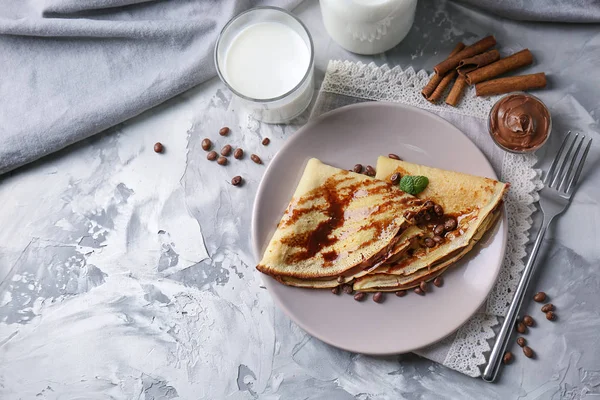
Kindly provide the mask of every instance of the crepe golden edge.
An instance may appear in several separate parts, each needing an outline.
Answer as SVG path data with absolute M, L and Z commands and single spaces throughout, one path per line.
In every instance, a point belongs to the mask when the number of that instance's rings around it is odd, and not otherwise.
M 404 210 L 417 210 L 422 202 L 406 193 L 400 193 L 388 183 L 369 177 L 326 165 L 316 159 L 311 159 L 307 164 L 299 184 L 257 268 L 260 271 L 290 285 L 298 285 L 298 280 L 326 280 L 330 278 L 342 276 L 348 271 L 365 262 L 381 261 L 400 238 L 400 234 L 410 225 L 403 215 Z M 319 207 L 332 208 L 331 196 L 343 197 L 349 204 L 343 209 L 344 217 L 339 231 L 332 230 L 327 237 L 342 237 L 342 233 L 349 236 L 338 240 L 330 247 L 324 246 L 314 254 L 299 262 L 294 263 L 288 262 L 296 254 L 304 250 L 294 241 L 287 238 L 311 236 L 316 223 L 317 231 L 324 222 L 331 221 L 330 212 L 319 213 Z M 357 235 L 354 224 L 363 229 L 363 219 L 369 224 L 365 231 L 369 231 L 374 227 L 381 225 L 381 230 L 376 237 L 363 234 Z M 331 251 L 339 252 L 345 250 L 343 261 L 334 260 L 328 264 L 324 254 Z M 346 213 L 359 212 L 361 218 L 346 218 Z M 299 224 L 294 216 L 308 214 Z M 358 196 L 353 183 L 363 192 L 364 196 Z M 322 191 L 329 198 L 324 201 L 318 196 Z M 335 243 L 341 242 L 342 246 L 335 247 Z M 313 286 L 324 286 L 323 282 Z M 302 208 L 305 203 L 309 207 Z M 376 220 L 373 215 L 380 216 Z

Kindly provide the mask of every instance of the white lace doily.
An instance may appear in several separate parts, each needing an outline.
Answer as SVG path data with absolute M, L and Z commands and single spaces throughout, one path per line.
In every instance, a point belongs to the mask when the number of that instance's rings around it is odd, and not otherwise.
M 505 315 L 524 266 L 523 259 L 526 254 L 525 247 L 528 241 L 528 232 L 532 222 L 531 215 L 535 209 L 534 204 L 538 199 L 538 191 L 541 187 L 540 175 L 533 167 L 537 161 L 536 155 L 518 155 L 506 153 L 501 161 L 501 180 L 511 183 L 510 191 L 505 198 L 505 206 L 508 222 L 507 250 L 498 280 L 492 291 L 484 308 L 461 327 L 451 339 L 439 344 L 429 352 L 426 350 L 418 353 L 448 367 L 474 377 L 481 374 L 479 367 L 486 362 L 484 353 L 490 350 L 489 340 L 496 336 L 493 329 L 498 323 L 498 317 Z M 448 112 L 485 120 L 497 97 L 483 98 L 474 96 L 474 87 L 469 87 L 458 107 L 452 107 L 445 104 L 431 104 L 422 97 L 421 91 L 428 81 L 430 76 L 424 69 L 416 73 L 411 66 L 405 70 L 399 67 L 390 68 L 386 65 L 379 67 L 373 63 L 367 64 L 344 61 L 330 61 L 322 86 L 320 91 L 370 100 L 396 102 L 430 110 L 435 113 Z

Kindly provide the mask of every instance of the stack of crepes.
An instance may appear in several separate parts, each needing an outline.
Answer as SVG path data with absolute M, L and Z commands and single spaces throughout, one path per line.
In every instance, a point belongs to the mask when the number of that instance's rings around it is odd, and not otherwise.
M 435 278 L 467 253 L 495 223 L 501 212 L 502 197 L 508 188 L 507 184 L 490 179 L 418 165 L 379 156 L 375 178 L 326 165 L 315 159 L 309 160 L 299 184 L 257 268 L 285 285 L 314 288 L 332 288 L 342 284 L 351 284 L 357 291 L 394 291 L 408 289 Z M 404 192 L 390 179 L 395 173 L 404 176 L 426 176 L 429 180 L 428 186 L 415 196 Z

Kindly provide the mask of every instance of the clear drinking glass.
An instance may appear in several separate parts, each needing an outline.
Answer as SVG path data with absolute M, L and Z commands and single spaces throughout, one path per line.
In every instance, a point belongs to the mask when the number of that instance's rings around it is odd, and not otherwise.
M 214 56 L 217 73 L 223 82 L 240 100 L 244 107 L 250 111 L 253 117 L 267 123 L 281 123 L 289 121 L 301 114 L 310 104 L 313 94 L 314 48 L 312 38 L 304 24 L 297 18 L 285 10 L 275 7 L 264 6 L 251 9 L 241 13 L 228 22 L 222 30 L 217 40 Z M 233 88 L 226 75 L 225 70 L 226 53 L 229 47 L 238 34 L 250 26 L 262 22 L 275 22 L 280 23 L 294 30 L 305 43 L 309 52 L 310 60 L 306 71 L 303 77 L 293 89 L 277 97 L 265 99 L 258 99 L 250 97 Z

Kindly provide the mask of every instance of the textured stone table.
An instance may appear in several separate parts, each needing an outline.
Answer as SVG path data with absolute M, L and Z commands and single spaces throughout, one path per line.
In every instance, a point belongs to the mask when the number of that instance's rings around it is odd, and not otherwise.
M 566 128 L 579 130 L 596 137 L 583 185 L 573 204 L 547 237 L 535 286 L 550 293 L 560 319 L 552 324 L 541 320 L 537 303 L 525 306 L 541 323 L 526 336 L 538 355 L 535 361 L 519 356 L 494 386 L 411 355 L 377 358 L 343 352 L 309 337 L 273 305 L 255 270 L 249 235 L 252 202 L 264 168 L 249 162 L 233 162 L 225 168 L 207 162 L 199 143 L 206 135 L 225 143 L 215 132 L 225 124 L 233 129 L 227 141 L 260 154 L 267 163 L 281 146 L 306 119 L 306 115 L 290 126 L 265 126 L 248 120 L 219 81 L 215 79 L 107 132 L 0 178 L 0 399 L 166 399 L 415 399 L 575 399 L 600 397 L 600 185 L 598 120 L 600 111 L 600 28 L 596 26 L 520 23 L 495 18 L 452 3 L 420 1 L 414 28 L 403 43 L 383 56 L 359 57 L 347 53 L 329 39 L 323 27 L 317 1 L 306 1 L 296 11 L 314 35 L 318 82 L 322 78 L 328 59 L 338 58 L 430 69 L 455 42 L 494 33 L 506 51 L 530 47 L 539 63 L 529 70 L 543 70 L 550 74 L 551 89 L 539 94 L 550 106 L 561 105 L 562 115 L 555 115 L 555 134 L 546 150 L 556 149 Z M 246 177 L 246 184 L 238 189 L 227 183 L 237 173 Z M 156 140 L 164 143 L 167 152 L 159 156 L 151 150 Z M 259 145 L 262 137 L 272 138 L 269 147 Z

